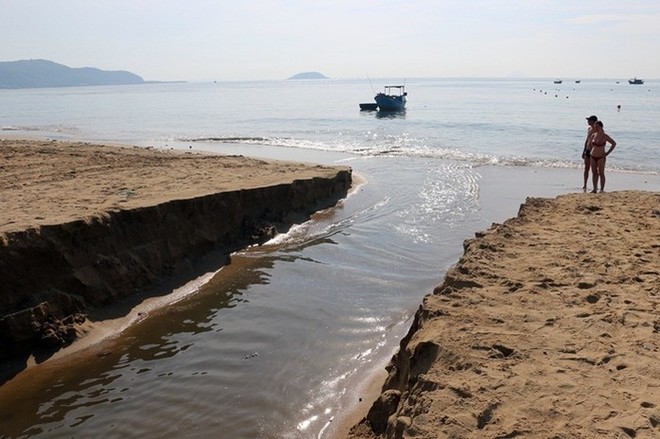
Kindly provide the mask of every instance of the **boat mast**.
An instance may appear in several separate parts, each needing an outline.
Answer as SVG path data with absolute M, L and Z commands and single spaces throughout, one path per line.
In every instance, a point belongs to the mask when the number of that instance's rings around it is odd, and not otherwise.
M 369 77 L 369 75 L 367 75 L 368 80 L 372 89 L 372 93 L 375 94 L 376 94 L 375 90 L 374 90 L 373 86 Z

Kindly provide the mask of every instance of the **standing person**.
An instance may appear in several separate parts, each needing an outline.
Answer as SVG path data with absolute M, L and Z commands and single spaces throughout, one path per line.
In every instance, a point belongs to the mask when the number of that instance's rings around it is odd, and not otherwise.
M 612 152 L 616 145 L 616 143 L 609 135 L 605 133 L 602 121 L 598 121 L 594 123 L 593 130 L 590 141 L 591 151 L 591 161 L 593 184 L 593 188 L 592 193 L 596 193 L 599 180 L 600 178 L 600 193 L 604 192 L 605 182 L 605 167 L 606 157 Z M 605 147 L 608 142 L 611 145 L 608 151 L 605 153 Z
M 593 115 L 586 118 L 588 125 L 587 134 L 585 139 L 584 146 L 582 154 L 582 158 L 584 162 L 584 171 L 583 178 L 584 176 L 583 190 L 586 192 L 589 173 L 591 166 L 590 154 L 591 148 L 590 141 L 593 130 L 594 123 L 598 120 L 597 116 Z

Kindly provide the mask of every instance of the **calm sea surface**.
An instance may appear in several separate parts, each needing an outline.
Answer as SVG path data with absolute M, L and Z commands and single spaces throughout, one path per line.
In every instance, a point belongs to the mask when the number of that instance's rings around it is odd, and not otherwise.
M 21 90 L 0 90 L 0 135 L 118 143 L 349 165 L 368 182 L 335 208 L 325 211 L 268 244 L 233 255 L 231 264 L 148 306 L 148 316 L 115 337 L 66 363 L 47 361 L 0 386 L 0 438 L 138 437 L 305 438 L 328 437 L 347 409 L 358 405 L 366 378 L 384 366 L 408 328 L 415 309 L 462 253 L 462 242 L 488 226 L 514 215 L 526 196 L 551 196 L 581 190 L 581 153 L 588 115 L 597 114 L 618 145 L 608 160 L 608 189 L 660 189 L 660 81 L 634 86 L 612 80 L 554 83 L 550 80 L 406 80 L 409 101 L 406 113 L 393 115 L 359 111 L 358 102 L 373 102 L 373 93 L 402 80 L 348 80 L 154 84 L 135 86 Z

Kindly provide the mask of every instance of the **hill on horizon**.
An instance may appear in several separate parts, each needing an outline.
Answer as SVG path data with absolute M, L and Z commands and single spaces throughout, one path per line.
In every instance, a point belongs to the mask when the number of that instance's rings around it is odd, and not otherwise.
M 39 59 L 35 60 L 24 60 L 4 62 L 0 62 L 0 89 L 38 88 L 61 87 L 140 84 L 146 83 L 143 78 L 133 73 L 126 71 L 106 71 L 91 67 L 73 68 L 47 60 Z
M 302 72 L 304 73 L 299 73 L 287 79 L 293 80 L 302 79 L 329 79 L 329 78 L 322 74 L 318 72 Z

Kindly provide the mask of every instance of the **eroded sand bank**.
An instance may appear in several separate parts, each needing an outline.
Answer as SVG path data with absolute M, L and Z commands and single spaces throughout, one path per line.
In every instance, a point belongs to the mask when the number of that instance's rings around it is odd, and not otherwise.
M 388 367 L 389 374 L 380 397 L 364 420 L 352 429 L 349 438 L 402 437 L 444 438 L 653 438 L 660 433 L 660 192 L 625 191 L 599 194 L 570 194 L 551 199 L 531 198 L 523 204 L 517 217 L 495 225 L 465 243 L 465 253 L 437 288 L 423 300 L 410 331 Z
M 6 139 L 0 141 L 0 325 L 0 359 L 20 355 L 28 355 L 33 347 L 58 348 L 76 337 L 75 327 L 84 321 L 90 307 L 103 307 L 140 292 L 152 291 L 168 280 L 167 291 L 207 271 L 199 261 L 212 252 L 219 265 L 228 253 L 244 246 L 262 242 L 295 223 L 305 221 L 314 211 L 332 206 L 346 194 L 351 184 L 351 168 L 254 159 L 241 156 L 226 156 L 52 141 Z

